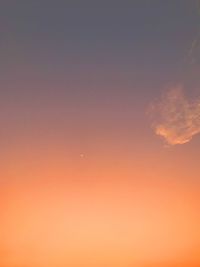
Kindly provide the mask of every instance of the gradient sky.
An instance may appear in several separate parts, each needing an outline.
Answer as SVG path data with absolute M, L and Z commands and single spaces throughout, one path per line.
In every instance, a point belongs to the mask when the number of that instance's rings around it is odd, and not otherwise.
M 195 52 L 196 62 L 192 65 L 187 57 L 192 42 L 198 33 L 200 22 L 196 1 L 186 0 L 137 0 L 132 3 L 111 4 L 92 3 L 89 8 L 81 4 L 68 4 L 64 1 L 0 1 L 0 53 L 1 57 L 0 64 L 0 174 L 0 267 L 70 266 L 105 267 L 147 267 L 151 266 L 182 267 L 200 266 L 200 176 L 199 157 L 200 137 L 196 136 L 187 144 L 166 148 L 160 138 L 154 134 L 148 114 L 148 106 L 170 85 L 182 84 L 188 97 L 200 97 L 199 84 L 199 54 Z

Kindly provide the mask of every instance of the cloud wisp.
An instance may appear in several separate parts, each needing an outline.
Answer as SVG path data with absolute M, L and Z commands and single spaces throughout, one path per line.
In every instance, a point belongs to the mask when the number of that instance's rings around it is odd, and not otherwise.
M 188 142 L 192 139 L 194 135 L 200 134 L 200 98 L 194 101 L 188 100 L 184 94 L 182 86 L 177 86 L 169 89 L 166 93 L 162 95 L 158 102 L 154 103 L 152 106 L 152 116 L 153 122 L 152 126 L 156 134 L 162 137 L 168 145 L 184 144 Z

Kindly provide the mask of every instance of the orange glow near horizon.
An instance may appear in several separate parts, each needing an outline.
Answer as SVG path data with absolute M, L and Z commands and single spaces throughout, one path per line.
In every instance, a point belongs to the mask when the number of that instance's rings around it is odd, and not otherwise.
M 149 266 L 170 263 L 166 266 L 184 266 L 182 262 L 189 262 L 195 266 L 196 262 L 200 262 L 199 251 L 200 234 L 199 229 L 200 220 L 199 209 L 200 200 L 198 188 L 185 182 L 160 179 L 161 170 L 156 173 L 157 177 L 135 168 L 134 172 L 130 167 L 123 176 L 119 166 L 110 171 L 108 179 L 103 179 L 108 168 L 101 169 L 103 177 L 97 177 L 99 170 L 91 167 L 90 174 L 85 169 L 85 175 L 83 181 L 80 173 L 72 173 L 66 172 L 67 168 L 58 164 L 59 166 L 50 166 L 49 169 L 38 171 L 44 175 L 35 179 L 29 173 L 29 179 L 24 179 L 28 173 L 27 169 L 15 169 L 15 172 L 21 173 L 21 180 L 15 180 L 2 184 L 0 195 L 1 202 L 0 243 L 1 258 L 0 262 L 2 267 L 25 266 L 118 266 Z M 79 167 L 83 164 L 79 158 Z M 58 177 L 51 178 L 57 172 Z M 140 179 L 134 179 L 137 175 Z M 117 178 L 117 173 L 121 178 Z

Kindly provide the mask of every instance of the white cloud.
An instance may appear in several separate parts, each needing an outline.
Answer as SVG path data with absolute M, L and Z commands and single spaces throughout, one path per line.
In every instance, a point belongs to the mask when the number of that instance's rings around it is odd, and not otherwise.
M 183 144 L 189 142 L 193 136 L 200 133 L 200 99 L 193 101 L 188 100 L 186 96 L 184 95 L 182 86 L 175 86 L 177 87 L 170 88 L 161 98 L 158 102 L 152 105 L 153 123 L 153 128 L 156 134 L 160 136 L 170 145 Z

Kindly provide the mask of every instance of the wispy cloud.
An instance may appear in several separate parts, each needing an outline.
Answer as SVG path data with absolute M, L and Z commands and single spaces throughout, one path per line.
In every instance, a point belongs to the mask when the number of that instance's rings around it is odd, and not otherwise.
M 156 134 L 160 136 L 170 145 L 184 144 L 190 141 L 193 136 L 200 133 L 200 99 L 193 101 L 189 100 L 184 94 L 183 87 L 180 85 L 169 89 L 165 94 L 163 94 L 159 101 L 153 104 L 152 107 L 153 128 Z
M 199 29 L 195 37 L 192 42 L 188 52 L 186 58 L 187 63 L 192 64 L 197 63 L 199 62 L 200 50 L 200 31 Z M 199 17 L 200 15 L 200 0 L 198 0 L 196 1 L 197 7 L 197 13 Z

